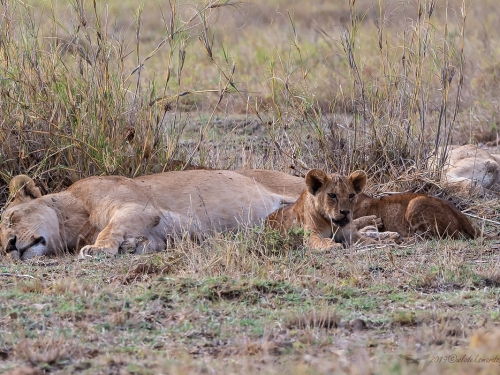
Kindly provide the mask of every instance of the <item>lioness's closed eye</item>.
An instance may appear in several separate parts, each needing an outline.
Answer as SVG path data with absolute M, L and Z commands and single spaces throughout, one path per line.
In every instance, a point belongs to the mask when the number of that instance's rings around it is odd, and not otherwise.
M 365 171 L 355 171 L 348 177 L 337 174 L 326 174 L 323 170 L 313 169 L 308 172 L 305 178 L 306 187 L 295 204 L 284 207 L 268 217 L 268 222 L 270 226 L 285 232 L 293 228 L 302 228 L 306 234 L 304 243 L 309 247 L 315 249 L 328 249 L 342 247 L 342 244 L 352 244 L 362 239 L 366 242 L 374 242 L 368 236 L 359 232 L 356 224 L 352 222 L 352 214 L 358 195 L 366 185 L 367 177 Z M 380 226 L 382 222 L 373 216 L 368 218 L 363 218 L 363 223 Z M 394 237 L 400 236 L 394 233 Z

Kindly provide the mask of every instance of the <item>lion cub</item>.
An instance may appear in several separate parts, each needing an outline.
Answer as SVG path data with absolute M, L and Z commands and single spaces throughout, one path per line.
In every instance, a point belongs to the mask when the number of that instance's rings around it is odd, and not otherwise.
M 422 194 L 410 193 L 403 193 L 379 198 L 372 198 L 365 194 L 359 194 L 354 209 L 353 217 L 357 218 L 369 215 L 375 215 L 383 220 L 383 230 L 397 232 L 405 238 L 416 234 L 425 235 L 429 237 L 444 237 L 473 239 L 481 235 L 480 230 L 473 226 L 466 216 L 451 203 L 442 199 Z
M 303 228 L 306 235 L 304 239 L 306 245 L 313 249 L 325 249 L 340 248 L 343 244 L 348 245 L 356 242 L 361 239 L 365 242 L 374 243 L 373 234 L 377 234 L 376 238 L 396 240 L 400 237 L 397 233 L 377 233 L 377 229 L 372 226 L 381 226 L 381 221 L 374 216 L 361 218 L 354 224 L 351 219 L 357 196 L 365 186 L 367 179 L 365 171 L 355 171 L 348 177 L 337 174 L 327 175 L 323 170 L 313 169 L 308 172 L 305 178 L 306 188 L 302 193 L 296 203 L 283 207 L 269 216 L 267 220 L 270 227 L 285 232 L 293 228 Z M 359 229 L 370 224 L 372 232 L 362 233 Z

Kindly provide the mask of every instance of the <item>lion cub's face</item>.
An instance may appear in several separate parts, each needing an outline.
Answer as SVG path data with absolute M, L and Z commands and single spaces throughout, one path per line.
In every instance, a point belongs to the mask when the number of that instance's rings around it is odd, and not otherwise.
M 365 186 L 367 179 L 365 171 L 355 171 L 348 177 L 343 176 L 336 174 L 327 175 L 324 171 L 317 169 L 312 169 L 307 174 L 305 180 L 309 194 L 308 199 L 313 206 L 316 212 L 339 227 L 347 226 L 351 221 L 353 211 L 357 196 Z

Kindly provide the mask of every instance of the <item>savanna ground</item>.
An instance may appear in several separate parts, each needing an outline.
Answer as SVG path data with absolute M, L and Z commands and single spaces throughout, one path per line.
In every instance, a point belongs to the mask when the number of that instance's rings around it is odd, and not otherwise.
M 261 167 L 302 174 L 313 166 L 344 173 L 363 168 L 370 173 L 369 192 L 422 191 L 452 199 L 462 210 L 496 222 L 500 208 L 496 197 L 459 197 L 439 185 L 440 166 L 426 163 L 439 146 L 497 140 L 500 38 L 498 31 L 499 17 L 496 0 L 470 1 L 262 1 L 245 2 L 153 1 L 24 1 L 3 0 L 0 4 L 0 197 L 3 205 L 8 199 L 7 184 L 13 174 L 28 173 L 45 192 L 55 192 L 88 175 L 113 174 L 132 176 L 172 169 L 174 160 L 216 168 Z M 500 365 L 499 247 L 494 241 L 419 241 L 398 246 L 359 247 L 335 252 L 313 252 L 258 228 L 244 228 L 237 234 L 221 234 L 197 244 L 183 239 L 160 254 L 79 260 L 70 255 L 21 263 L 3 257 L 0 261 L 0 373 L 23 367 L 33 373 L 250 373 L 443 374 L 498 373 Z M 479 219 L 475 223 L 496 234 L 499 229 Z

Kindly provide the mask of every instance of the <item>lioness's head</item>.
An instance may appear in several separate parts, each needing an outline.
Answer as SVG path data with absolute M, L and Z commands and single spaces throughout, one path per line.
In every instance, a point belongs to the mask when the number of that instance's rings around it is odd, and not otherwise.
M 60 247 L 59 219 L 56 210 L 44 201 L 39 190 L 28 176 L 20 175 L 13 178 L 9 186 L 11 202 L 7 206 L 1 217 L 0 228 L 0 244 L 3 253 L 9 254 L 14 258 L 26 260 L 39 255 L 46 255 L 55 253 Z
M 348 177 L 342 176 L 338 174 L 333 174 L 327 175 L 324 171 L 317 169 L 312 169 L 307 174 L 305 180 L 308 191 L 310 194 L 310 202 L 314 205 L 314 210 L 325 218 L 331 220 L 333 224 L 342 227 L 348 225 L 351 221 L 352 214 L 357 196 L 363 189 L 366 184 L 367 178 L 365 171 L 355 171 Z

